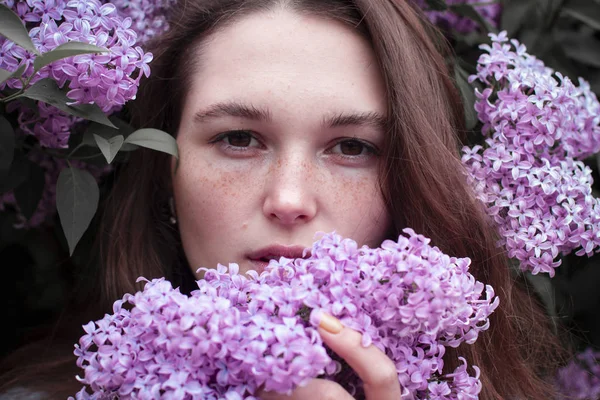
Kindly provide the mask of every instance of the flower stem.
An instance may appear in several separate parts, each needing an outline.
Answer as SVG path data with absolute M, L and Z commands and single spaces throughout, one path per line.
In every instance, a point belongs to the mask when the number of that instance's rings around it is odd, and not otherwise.
M 67 158 L 72 158 L 73 154 L 82 147 L 83 147 L 84 144 L 82 143 L 78 144 L 67 156 Z
M 15 99 L 21 95 L 24 91 L 25 90 L 21 89 L 19 91 L 15 93 L 4 98 L 1 98 L 0 101 L 7 103 Z
M 7 103 L 8 102 L 13 100 L 21 95 L 25 92 L 25 88 L 28 86 L 32 79 L 36 74 L 37 73 L 34 73 L 29 76 L 26 81 L 23 81 L 23 77 L 22 76 L 18 78 L 21 82 L 22 84 L 22 88 L 17 92 L 7 97 L 0 99 L 0 101 Z
M 86 160 L 94 158 L 101 156 L 102 156 L 102 153 L 97 153 L 97 154 L 85 156 L 77 157 L 70 157 L 70 159 L 77 160 Z

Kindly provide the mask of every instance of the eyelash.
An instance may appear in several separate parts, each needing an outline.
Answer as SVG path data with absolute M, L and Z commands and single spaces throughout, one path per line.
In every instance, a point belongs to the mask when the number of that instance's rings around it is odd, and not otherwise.
M 351 138 L 341 138 L 336 141 L 327 151 L 328 154 L 335 154 L 340 157 L 347 159 L 354 159 L 372 156 L 378 156 L 379 152 L 377 148 L 373 145 L 363 140 L 355 138 Z M 339 153 L 332 153 L 332 151 L 330 150 L 343 143 L 348 143 L 348 142 L 360 144 L 366 152 L 365 154 L 354 155 L 350 155 Z
M 354 159 L 371 156 L 379 156 L 379 150 L 373 145 L 363 140 L 349 137 L 345 137 L 336 140 L 334 144 L 325 152 L 328 154 L 334 154 L 345 159 Z M 239 152 L 245 152 L 254 147 L 250 145 L 246 146 L 235 146 L 225 142 L 226 139 L 231 139 L 233 134 L 248 134 L 251 144 L 253 140 L 257 142 L 262 146 L 259 139 L 249 130 L 233 130 L 231 131 L 223 132 L 208 143 L 213 144 L 217 144 L 221 143 L 228 150 Z M 340 153 L 332 153 L 331 149 L 346 142 L 350 142 L 360 144 L 366 152 L 366 154 L 352 155 L 348 155 Z
M 226 138 L 231 138 L 233 134 L 247 134 L 250 138 L 251 144 L 253 140 L 260 144 L 260 141 L 250 131 L 246 130 L 233 130 L 231 131 L 223 132 L 208 143 L 211 144 L 220 144 L 229 150 L 240 152 L 250 151 L 248 149 L 252 148 L 250 145 L 246 147 L 240 146 L 235 146 L 225 142 Z

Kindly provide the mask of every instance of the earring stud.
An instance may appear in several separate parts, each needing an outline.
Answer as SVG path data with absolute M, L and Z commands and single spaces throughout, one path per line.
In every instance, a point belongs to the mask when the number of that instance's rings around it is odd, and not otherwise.
M 175 213 L 174 198 L 171 196 L 169 199 L 169 205 L 170 213 L 169 222 L 173 225 L 177 224 L 176 214 Z

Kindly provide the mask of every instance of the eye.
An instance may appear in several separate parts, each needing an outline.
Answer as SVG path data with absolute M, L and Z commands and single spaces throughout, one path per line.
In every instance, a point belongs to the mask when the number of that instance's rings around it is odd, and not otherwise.
M 366 148 L 363 144 L 357 141 L 352 141 L 348 140 L 342 142 L 338 144 L 340 148 L 340 152 L 345 155 L 356 156 L 363 154 Z
M 240 147 L 242 148 L 249 147 L 253 144 L 255 144 L 256 140 L 248 131 L 232 131 L 222 134 L 219 138 L 225 142 L 225 143 L 233 147 Z
M 227 151 L 247 151 L 253 149 L 261 148 L 261 144 L 252 131 L 244 130 L 233 130 L 231 131 L 223 132 L 209 142 L 211 144 L 215 144 Z
M 357 139 L 344 139 L 339 141 L 331 148 L 330 153 L 337 154 L 347 157 L 360 157 L 372 155 L 376 155 L 377 151 L 374 146 Z

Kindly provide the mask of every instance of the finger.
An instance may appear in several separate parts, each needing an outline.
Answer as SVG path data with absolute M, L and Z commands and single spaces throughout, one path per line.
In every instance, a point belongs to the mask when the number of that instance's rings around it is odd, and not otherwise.
M 312 379 L 308 384 L 302 387 L 297 387 L 290 396 L 281 394 L 274 392 L 261 392 L 258 397 L 262 400 L 353 400 L 353 397 L 338 384 L 334 382 L 321 379 Z
M 362 335 L 358 332 L 345 326 L 336 318 L 323 312 L 320 317 L 319 332 L 325 344 L 346 361 L 363 381 L 366 398 L 370 400 L 397 400 L 401 398 L 401 389 L 395 364 L 383 352 L 373 345 L 364 348 L 361 343 Z

